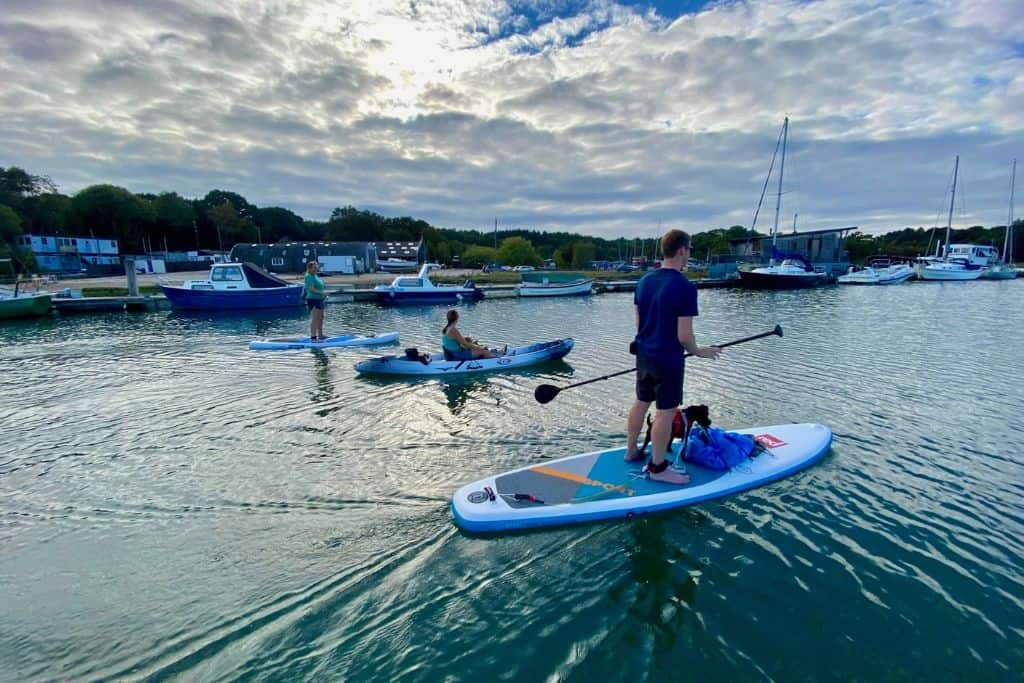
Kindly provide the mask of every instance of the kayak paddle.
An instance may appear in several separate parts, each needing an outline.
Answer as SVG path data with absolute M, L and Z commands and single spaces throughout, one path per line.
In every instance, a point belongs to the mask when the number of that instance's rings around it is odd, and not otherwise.
M 542 404 L 546 404 L 553 400 L 561 391 L 622 375 L 635 372 L 636 367 L 620 371 L 603 376 L 579 382 L 562 387 L 546 384 L 539 385 L 535 390 L 534 395 L 536 401 Z M 718 349 L 774 335 L 783 337 L 783 331 L 780 325 L 776 325 L 773 330 L 755 335 L 716 345 Z M 693 355 L 686 352 L 685 357 L 689 357 Z

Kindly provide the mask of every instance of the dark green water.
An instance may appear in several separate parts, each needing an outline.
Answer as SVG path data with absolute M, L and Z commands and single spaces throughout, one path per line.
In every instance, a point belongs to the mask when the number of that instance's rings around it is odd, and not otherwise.
M 447 501 L 461 483 L 538 460 L 622 444 L 632 385 L 629 376 L 564 392 L 547 407 L 534 403 L 532 389 L 630 367 L 631 295 L 613 294 L 563 301 L 494 300 L 463 308 L 463 331 L 496 342 L 518 343 L 573 335 L 578 345 L 564 362 L 527 372 L 450 383 L 370 381 L 356 376 L 351 365 L 373 351 L 249 352 L 250 338 L 302 331 L 305 318 L 222 318 L 168 314 L 92 316 L 0 325 L 0 679 L 14 681 L 115 679 L 244 680 L 1019 680 L 1024 666 L 1024 371 L 1021 366 L 1024 280 L 769 293 L 702 290 L 698 336 L 704 344 L 746 336 L 783 324 L 786 336 L 728 349 L 719 362 L 692 362 L 686 379 L 686 401 L 710 404 L 715 423 L 729 428 L 815 420 L 834 429 L 834 449 L 819 465 L 782 482 L 720 501 L 650 518 L 487 538 L 466 536 L 452 524 Z M 401 330 L 403 346 L 435 348 L 445 309 L 383 310 L 369 304 L 329 307 L 327 332 Z

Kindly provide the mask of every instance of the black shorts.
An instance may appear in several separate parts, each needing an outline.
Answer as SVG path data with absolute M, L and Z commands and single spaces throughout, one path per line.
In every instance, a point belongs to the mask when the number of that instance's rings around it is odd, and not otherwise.
M 641 354 L 636 357 L 637 376 L 636 383 L 636 394 L 637 400 L 647 403 L 654 402 L 658 410 L 664 410 L 676 408 L 682 403 L 684 368 L 679 367 L 663 366 Z
M 318 309 L 323 310 L 324 306 L 324 300 L 322 299 L 307 298 L 306 301 L 307 308 L 311 311 L 314 309 Z

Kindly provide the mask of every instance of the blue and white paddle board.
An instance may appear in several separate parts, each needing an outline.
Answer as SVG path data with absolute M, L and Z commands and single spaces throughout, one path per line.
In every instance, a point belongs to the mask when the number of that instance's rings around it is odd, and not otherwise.
M 452 508 L 456 524 L 467 531 L 493 532 L 570 524 L 617 518 L 631 518 L 637 515 L 691 505 L 741 492 L 784 478 L 814 464 L 828 452 L 832 439 L 831 429 L 819 424 L 788 424 L 734 431 L 752 435 L 763 447 L 756 456 L 729 470 L 709 470 L 691 463 L 684 463 L 691 482 L 683 485 L 666 484 L 648 479 L 641 471 L 642 463 L 624 462 L 624 447 L 546 461 L 480 480 L 462 487 L 453 495 Z M 681 443 L 677 440 L 672 447 L 676 457 Z
M 309 336 L 305 337 L 257 340 L 250 342 L 249 348 L 253 350 L 279 350 L 313 348 L 353 347 L 366 346 L 373 346 L 386 344 L 398 341 L 400 335 L 397 331 L 367 336 L 352 334 L 331 337 L 314 343 Z

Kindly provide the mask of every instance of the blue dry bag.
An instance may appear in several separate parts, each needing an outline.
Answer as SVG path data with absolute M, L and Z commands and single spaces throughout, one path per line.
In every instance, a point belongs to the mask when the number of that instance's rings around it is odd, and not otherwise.
M 746 461 L 755 448 L 755 442 L 752 436 L 728 432 L 714 427 L 705 428 L 695 424 L 690 432 L 687 444 L 685 459 L 708 469 L 727 470 Z

